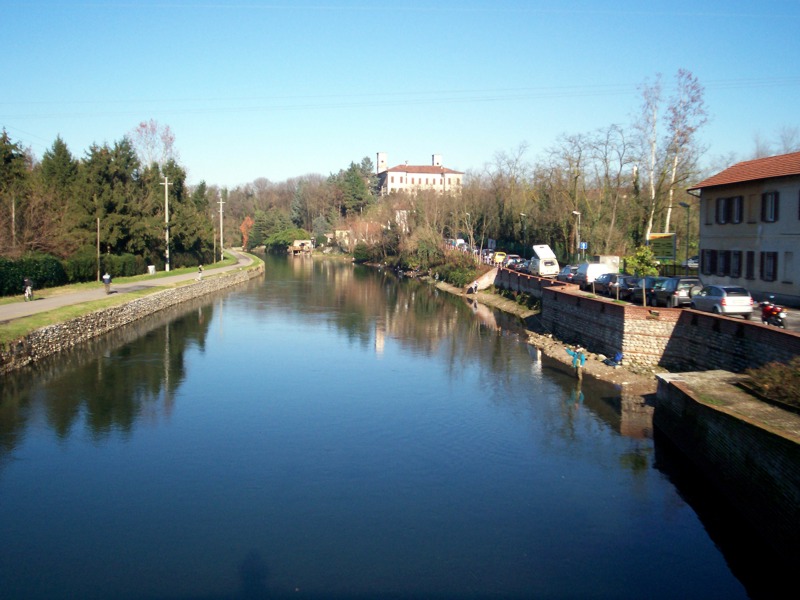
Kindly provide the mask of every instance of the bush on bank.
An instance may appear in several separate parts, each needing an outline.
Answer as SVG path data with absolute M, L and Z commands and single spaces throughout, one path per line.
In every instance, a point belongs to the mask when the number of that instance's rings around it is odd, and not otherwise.
M 64 260 L 45 254 L 29 254 L 15 260 L 0 257 L 0 295 L 5 296 L 20 295 L 23 291 L 23 282 L 26 277 L 32 280 L 34 289 L 52 288 L 70 284 L 97 280 L 98 260 L 96 250 L 88 248 Z M 129 254 L 116 255 L 108 254 L 100 254 L 100 273 L 108 272 L 113 277 L 126 277 L 144 274 L 147 270 L 146 258 Z M 176 267 L 185 260 L 171 262 Z M 190 265 L 195 263 L 197 259 L 191 258 Z
M 745 372 L 762 395 L 770 399 L 800 408 L 800 356 L 792 359 L 788 364 L 773 362 L 756 369 L 750 369 Z

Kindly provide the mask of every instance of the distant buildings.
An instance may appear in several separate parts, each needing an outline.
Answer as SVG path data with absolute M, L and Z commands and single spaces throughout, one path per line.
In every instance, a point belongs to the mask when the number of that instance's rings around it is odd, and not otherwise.
M 700 274 L 706 284 L 740 285 L 747 288 L 759 299 L 773 293 L 779 302 L 800 306 L 800 152 L 737 163 L 689 189 L 700 191 Z
M 421 190 L 432 190 L 440 193 L 449 192 L 457 194 L 461 194 L 462 180 L 464 173 L 443 167 L 441 155 L 434 154 L 430 165 L 411 165 L 407 163 L 389 168 L 386 152 L 378 152 L 377 157 L 377 172 L 380 194 L 385 195 L 398 192 L 416 193 Z

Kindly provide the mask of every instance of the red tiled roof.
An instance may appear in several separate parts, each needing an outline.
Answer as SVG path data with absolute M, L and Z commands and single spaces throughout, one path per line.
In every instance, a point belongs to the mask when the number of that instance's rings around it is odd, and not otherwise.
M 777 177 L 800 175 L 800 152 L 793 153 L 746 161 L 738 163 L 703 181 L 688 189 L 695 190 L 717 186 L 739 183 Z
M 451 174 L 464 174 L 454 170 L 439 166 L 426 165 L 420 166 L 403 164 L 387 169 L 387 172 L 421 173 L 424 174 L 442 174 L 446 173 Z

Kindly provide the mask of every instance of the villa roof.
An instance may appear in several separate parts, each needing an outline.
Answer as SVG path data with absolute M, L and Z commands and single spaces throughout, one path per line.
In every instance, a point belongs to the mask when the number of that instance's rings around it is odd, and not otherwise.
M 463 172 L 456 171 L 445 167 L 428 165 L 414 165 L 402 164 L 388 169 L 384 172 L 420 173 L 425 174 L 463 174 Z
M 800 152 L 781 155 L 740 162 L 702 181 L 689 189 L 691 191 L 718 186 L 741 183 L 771 178 L 800 175 Z

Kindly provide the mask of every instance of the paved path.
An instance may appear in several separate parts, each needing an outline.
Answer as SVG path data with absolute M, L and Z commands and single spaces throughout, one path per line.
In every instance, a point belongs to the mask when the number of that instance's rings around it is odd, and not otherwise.
M 14 303 L 0 305 L 0 323 L 68 306 L 101 299 L 106 297 L 104 286 L 99 282 L 95 288 L 61 294 L 46 298 L 37 298 L 34 290 L 34 300 L 30 302 L 21 301 Z M 137 291 L 142 289 L 169 286 L 183 281 L 192 280 L 197 277 L 196 271 L 177 275 L 120 284 L 111 283 L 111 293 L 116 294 Z M 239 259 L 236 264 L 204 271 L 205 277 L 249 265 L 253 262 L 248 256 L 234 251 L 227 251 L 232 253 Z

